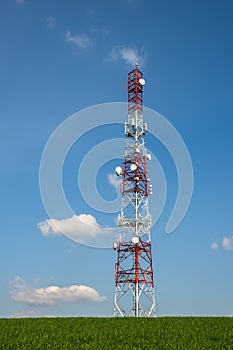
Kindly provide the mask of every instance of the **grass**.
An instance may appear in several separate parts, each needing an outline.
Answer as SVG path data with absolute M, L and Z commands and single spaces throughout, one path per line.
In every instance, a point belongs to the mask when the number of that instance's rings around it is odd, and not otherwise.
M 58 350 L 62 349 L 95 350 L 104 349 L 109 350 L 113 349 L 146 350 L 156 349 L 161 350 L 169 349 L 190 350 L 233 350 L 233 317 L 161 317 L 160 318 L 150 319 L 142 318 L 138 319 L 132 318 L 36 318 L 14 319 L 0 319 L 0 350 L 24 350 L 51 349 Z

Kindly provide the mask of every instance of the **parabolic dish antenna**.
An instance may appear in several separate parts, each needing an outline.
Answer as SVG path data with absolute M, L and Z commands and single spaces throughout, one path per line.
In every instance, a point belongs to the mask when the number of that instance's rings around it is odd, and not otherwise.
M 143 78 L 139 79 L 139 81 L 140 85 L 144 86 L 145 84 L 145 80 Z
M 122 168 L 119 166 L 115 168 L 115 172 L 117 176 L 123 175 L 122 174 Z
M 130 167 L 131 171 L 135 171 L 137 169 L 137 165 L 136 164 L 132 164 Z
M 135 236 L 133 236 L 131 240 L 133 244 L 138 244 L 139 242 L 139 237 Z

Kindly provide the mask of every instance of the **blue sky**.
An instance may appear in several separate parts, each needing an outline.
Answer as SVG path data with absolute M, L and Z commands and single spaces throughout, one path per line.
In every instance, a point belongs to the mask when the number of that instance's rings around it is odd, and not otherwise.
M 160 142 L 148 135 L 147 144 L 159 161 L 165 174 L 168 192 L 164 211 L 152 230 L 153 260 L 156 286 L 157 315 L 233 315 L 232 293 L 233 239 L 232 219 L 233 175 L 232 155 L 233 73 L 232 65 L 233 57 L 233 4 L 231 0 L 172 0 L 68 1 L 2 0 L 0 4 L 1 63 L 0 67 L 1 163 L 1 209 L 0 287 L 0 317 L 90 315 L 111 316 L 113 312 L 115 252 L 110 249 L 97 249 L 78 244 L 61 235 L 40 230 L 37 224 L 49 219 L 41 200 L 39 184 L 39 167 L 43 150 L 51 134 L 68 116 L 93 105 L 111 102 L 127 102 L 126 88 L 127 74 L 137 59 L 146 79 L 144 103 L 167 118 L 180 133 L 190 153 L 194 171 L 194 189 L 191 204 L 183 221 L 171 235 L 166 235 L 164 231 L 177 194 L 177 176 L 174 164 L 169 154 Z M 66 196 L 76 214 L 83 214 L 92 221 L 96 231 L 114 226 L 114 215 L 101 213 L 88 206 L 81 196 L 77 181 L 77 170 L 83 157 L 96 145 L 110 138 L 123 137 L 121 126 L 106 127 L 86 133 L 69 151 L 63 169 L 63 185 Z M 120 159 L 104 163 L 97 176 L 97 189 L 106 200 L 113 200 L 117 195 L 114 184 L 108 181 Z M 156 204 L 156 175 L 153 179 L 154 194 L 152 205 Z M 112 118 L 117 124 L 117 116 L 113 112 Z M 46 303 L 41 294 L 46 295 Z

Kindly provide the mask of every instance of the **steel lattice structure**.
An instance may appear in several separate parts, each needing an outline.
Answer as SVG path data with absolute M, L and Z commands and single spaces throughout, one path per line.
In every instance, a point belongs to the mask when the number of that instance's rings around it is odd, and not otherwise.
M 147 125 L 143 121 L 143 87 L 145 83 L 142 72 L 138 68 L 136 64 L 136 68 L 128 74 L 128 121 L 125 125 L 125 133 L 127 138 L 123 163 L 121 167 L 116 168 L 117 175 L 122 176 L 121 190 L 122 198 L 122 205 L 120 214 L 118 218 L 119 233 L 117 241 L 113 246 L 117 253 L 117 261 L 115 265 L 115 281 L 114 316 L 133 316 L 137 317 L 142 316 L 151 317 L 155 317 L 155 308 L 154 285 L 151 246 L 150 236 L 151 218 L 149 211 L 148 196 L 152 194 L 152 186 L 148 177 L 148 162 L 151 158 L 146 149 L 144 143 L 144 139 L 147 129 Z

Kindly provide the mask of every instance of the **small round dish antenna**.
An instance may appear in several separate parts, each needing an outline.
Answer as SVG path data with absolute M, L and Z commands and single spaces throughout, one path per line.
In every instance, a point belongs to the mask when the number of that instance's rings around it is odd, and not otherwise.
M 138 244 L 139 242 L 139 237 L 137 236 L 133 236 L 131 240 L 133 244 Z
M 136 164 L 132 164 L 130 167 L 131 171 L 135 171 L 137 169 L 137 165 Z
M 139 79 L 139 81 L 140 85 L 144 86 L 145 84 L 145 80 L 143 78 Z
M 122 174 L 122 168 L 119 166 L 118 165 L 115 169 L 115 172 L 117 176 L 121 176 Z

